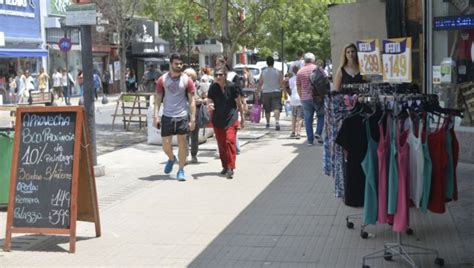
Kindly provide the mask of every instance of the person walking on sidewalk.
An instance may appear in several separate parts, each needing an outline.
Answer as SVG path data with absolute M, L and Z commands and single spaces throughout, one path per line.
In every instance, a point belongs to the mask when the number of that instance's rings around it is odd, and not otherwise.
M 234 170 L 236 167 L 236 139 L 237 129 L 239 126 L 238 115 L 239 111 L 241 116 L 240 128 L 244 129 L 244 119 L 242 102 L 240 93 L 238 87 L 233 83 L 226 80 L 227 72 L 227 68 L 223 66 L 216 68 L 214 75 L 215 75 L 215 81 L 210 87 L 207 100 L 209 109 L 213 110 L 212 117 L 212 123 L 216 137 L 221 162 L 223 169 L 220 174 L 226 175 L 228 179 L 232 179 L 234 175 Z
M 315 65 L 315 57 L 313 53 L 305 53 L 304 58 L 305 66 L 298 71 L 297 76 L 297 82 L 296 80 L 298 94 L 300 98 L 303 107 L 305 130 L 306 128 L 307 139 L 308 145 L 313 145 L 314 139 L 316 139 L 321 145 L 323 142 L 321 136 L 324 124 L 324 99 L 319 97 L 313 98 L 310 77 L 311 74 L 315 68 L 320 68 Z M 314 113 L 316 113 L 317 118 L 317 122 L 316 133 L 313 132 L 313 125 Z
M 300 134 L 303 117 L 304 119 L 303 109 L 297 89 L 296 82 L 296 78 L 297 80 L 296 74 L 299 69 L 299 65 L 293 65 L 291 76 L 288 82 L 289 83 L 289 87 L 291 91 L 290 98 L 290 104 L 292 108 L 291 110 L 292 114 L 292 130 L 290 138 L 300 139 Z
M 181 55 L 175 53 L 170 56 L 170 71 L 160 77 L 157 82 L 155 100 L 155 106 L 153 120 L 154 125 L 159 129 L 161 128 L 162 143 L 163 149 L 168 158 L 164 171 L 167 174 L 171 173 L 175 162 L 179 161 L 179 169 L 177 173 L 177 179 L 184 182 L 186 179 L 184 171 L 187 155 L 187 144 L 186 137 L 189 131 L 193 131 L 195 127 L 195 118 L 196 113 L 194 96 L 195 88 L 192 79 L 182 72 L 183 66 L 183 60 Z M 177 135 L 179 149 L 178 150 L 178 160 L 177 160 L 172 148 L 172 136 Z M 163 99 L 163 114 L 161 118 L 157 116 Z
M 207 95 L 207 91 L 202 89 L 197 82 L 197 74 L 195 70 L 191 68 L 184 70 L 185 74 L 192 79 L 196 90 L 194 96 L 196 107 L 196 116 L 198 117 L 199 110 L 203 104 Z M 200 128 L 206 127 L 199 125 L 199 118 L 196 118 L 197 124 L 196 122 L 194 130 L 190 131 L 188 135 L 187 140 L 190 144 L 191 163 L 194 164 L 198 163 L 197 155 L 199 148 L 199 132 Z M 203 108 L 206 109 L 208 108 Z
M 270 126 L 270 122 L 271 112 L 274 111 L 275 123 L 275 128 L 278 132 L 280 129 L 279 121 L 281 108 L 281 88 L 283 88 L 283 77 L 281 72 L 273 67 L 274 63 L 273 57 L 269 56 L 266 60 L 268 67 L 263 70 L 261 75 L 259 81 L 257 88 L 257 93 L 261 93 L 261 98 L 263 106 L 265 112 L 266 124 L 267 130 Z

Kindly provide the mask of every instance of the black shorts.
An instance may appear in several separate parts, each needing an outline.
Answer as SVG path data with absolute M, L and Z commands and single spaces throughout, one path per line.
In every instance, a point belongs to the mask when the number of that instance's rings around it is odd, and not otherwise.
M 188 124 L 189 122 L 189 118 L 188 116 L 180 117 L 172 117 L 162 116 L 161 121 L 161 136 L 164 137 L 175 135 L 184 135 L 188 134 L 189 130 Z
M 282 107 L 281 102 L 281 92 L 271 92 L 267 93 L 262 93 L 262 102 L 265 113 L 269 113 L 275 110 L 280 110 L 280 112 Z

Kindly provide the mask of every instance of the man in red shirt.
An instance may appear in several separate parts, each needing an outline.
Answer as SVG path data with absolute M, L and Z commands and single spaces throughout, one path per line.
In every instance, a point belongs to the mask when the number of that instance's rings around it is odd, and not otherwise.
M 305 65 L 298 71 L 297 76 L 297 90 L 303 107 L 304 115 L 304 122 L 306 130 L 308 146 L 313 144 L 315 138 L 321 145 L 323 143 L 321 136 L 324 124 L 324 98 L 313 98 L 311 84 L 310 80 L 310 76 L 313 71 L 317 67 L 315 64 L 315 57 L 313 53 L 305 53 L 304 58 Z M 317 122 L 316 133 L 313 132 L 313 120 L 315 111 L 317 116 Z

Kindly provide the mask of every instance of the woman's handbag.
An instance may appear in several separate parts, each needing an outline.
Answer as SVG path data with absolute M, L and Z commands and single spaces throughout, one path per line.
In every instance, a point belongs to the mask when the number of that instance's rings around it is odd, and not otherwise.
M 250 112 L 250 121 L 254 123 L 259 123 L 260 121 L 262 111 L 262 107 L 258 100 L 255 100 L 255 103 L 254 103 Z
M 197 125 L 199 128 L 203 128 L 207 126 L 209 124 L 210 120 L 210 116 L 207 105 L 203 104 L 199 105 L 197 113 L 197 120 L 196 118 Z

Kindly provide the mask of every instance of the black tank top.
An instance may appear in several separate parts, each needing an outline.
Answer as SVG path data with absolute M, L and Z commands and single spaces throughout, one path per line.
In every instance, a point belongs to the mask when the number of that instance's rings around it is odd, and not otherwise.
M 363 83 L 363 78 L 360 72 L 353 76 L 347 73 L 343 67 L 341 67 L 342 75 L 341 85 L 347 84 L 362 83 Z

